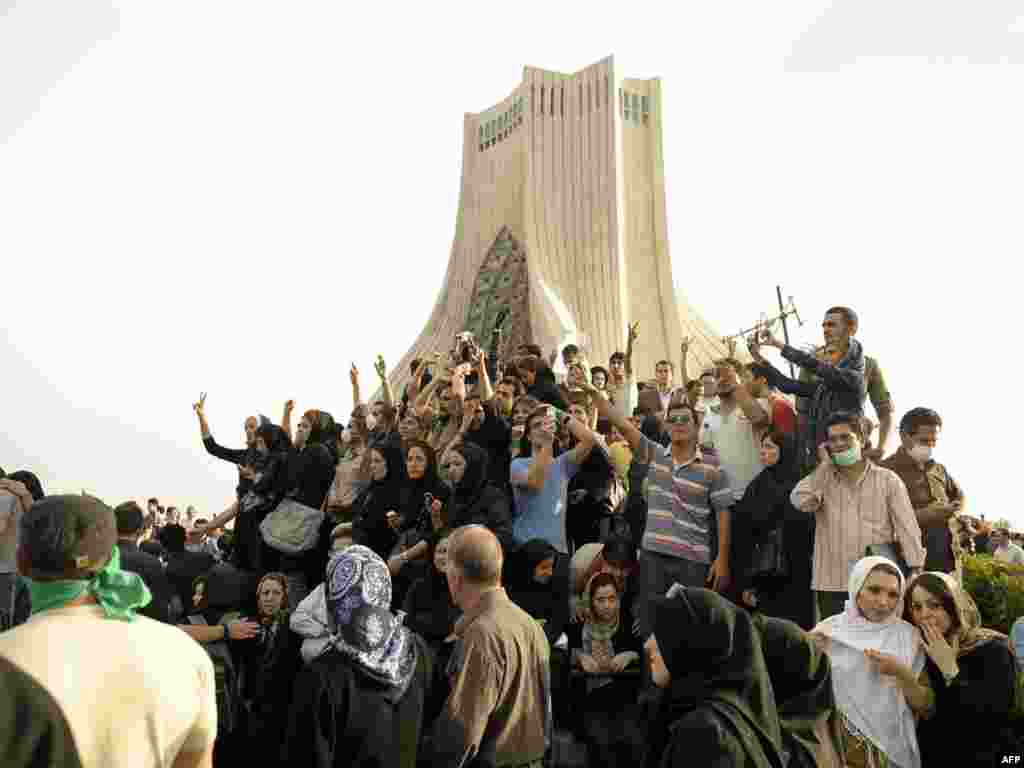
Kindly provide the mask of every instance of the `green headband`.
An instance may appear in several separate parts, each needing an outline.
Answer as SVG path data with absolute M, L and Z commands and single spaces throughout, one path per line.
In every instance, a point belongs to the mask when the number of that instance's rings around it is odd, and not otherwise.
M 136 609 L 149 605 L 152 599 L 151 593 L 139 575 L 121 570 L 119 548 L 115 544 L 109 562 L 90 580 L 70 580 L 42 581 L 27 579 L 31 597 L 33 615 L 55 608 L 62 607 L 77 599 L 87 592 L 94 596 L 108 618 L 133 621 Z

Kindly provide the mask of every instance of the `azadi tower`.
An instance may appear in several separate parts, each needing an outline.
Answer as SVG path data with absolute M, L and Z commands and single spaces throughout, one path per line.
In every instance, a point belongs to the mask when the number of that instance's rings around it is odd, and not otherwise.
M 497 316 L 505 309 L 503 349 L 512 350 L 521 343 L 534 342 L 547 352 L 574 341 L 583 347 L 590 363 L 605 365 L 613 351 L 624 350 L 628 323 L 639 321 L 639 339 L 634 355 L 634 369 L 641 380 L 653 378 L 655 363 L 665 357 L 679 364 L 681 338 L 692 336 L 688 374 L 692 376 L 726 351 L 717 334 L 674 289 L 667 235 L 660 81 L 623 79 L 610 57 L 572 75 L 525 67 L 522 82 L 504 99 L 481 113 L 465 115 L 461 191 L 454 240 L 443 288 L 424 330 L 391 374 L 393 386 L 404 386 L 412 359 L 451 349 L 456 333 L 472 331 L 485 349 Z

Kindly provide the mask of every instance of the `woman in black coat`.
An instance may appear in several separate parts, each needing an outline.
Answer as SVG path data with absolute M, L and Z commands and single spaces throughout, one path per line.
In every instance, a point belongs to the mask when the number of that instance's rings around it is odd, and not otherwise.
M 653 681 L 663 694 L 649 723 L 647 767 L 652 768 L 681 768 L 688 765 L 722 768 L 781 768 L 784 764 L 781 727 L 760 637 L 749 615 L 717 593 L 697 588 L 681 588 L 670 597 L 652 599 L 652 635 L 645 643 Z
M 424 716 L 425 697 L 432 677 L 432 656 L 425 642 L 390 612 L 391 592 L 390 574 L 384 561 L 365 546 L 354 545 L 332 557 L 324 581 L 332 647 L 298 672 L 287 731 L 281 751 L 282 764 L 315 768 L 415 768 Z
M 288 579 L 282 573 L 268 573 L 261 580 L 257 589 L 258 610 L 254 620 L 260 624 L 260 634 L 253 639 L 228 641 L 239 677 L 239 692 L 242 705 L 240 715 L 241 722 L 233 752 L 261 765 L 279 765 L 274 760 L 285 732 L 291 701 L 293 682 L 301 664 L 301 639 L 289 629 Z
M 917 576 L 906 589 L 904 619 L 919 627 L 928 658 L 925 667 L 935 698 L 934 712 L 918 721 L 917 737 L 922 765 L 986 766 L 1006 763 L 1005 755 L 1018 754 L 1024 749 L 1024 728 L 1010 720 L 1017 704 L 1020 661 L 1016 659 L 1004 634 L 982 627 L 980 614 L 973 600 L 950 574 L 926 572 Z
M 355 544 L 366 546 L 383 559 L 387 560 L 398 541 L 398 530 L 390 524 L 389 511 L 397 515 L 402 506 L 402 481 L 404 474 L 393 453 L 375 445 L 368 451 L 369 484 L 359 495 L 353 505 L 353 540 Z
M 429 549 L 430 570 L 428 574 L 417 580 L 407 593 L 403 605 L 405 626 L 423 638 L 433 653 L 436 673 L 425 707 L 425 722 L 430 723 L 440 713 L 449 693 L 446 671 L 455 643 L 454 628 L 461 611 L 453 602 L 446 578 L 449 532 L 443 531 L 431 538 Z
M 733 512 L 733 537 L 732 541 L 733 571 L 736 575 L 735 598 L 764 614 L 789 619 L 809 631 L 816 625 L 814 594 L 811 585 L 814 526 L 813 517 L 794 509 L 789 497 L 798 480 L 798 458 L 794 440 L 776 428 L 771 426 L 761 438 L 761 459 L 765 468 L 749 485 Z M 781 539 L 781 557 L 772 557 L 773 548 Z
M 337 441 L 340 431 L 332 416 L 327 411 L 311 410 L 304 413 L 295 432 L 294 446 L 281 472 L 277 488 L 280 496 L 317 510 L 321 510 L 334 479 L 338 453 Z M 291 597 L 297 604 L 307 595 L 311 584 L 317 583 L 326 564 L 329 548 L 331 524 L 325 516 L 316 544 L 310 549 L 299 554 L 281 554 L 276 568 L 288 575 Z
M 509 497 L 504 490 L 488 483 L 488 455 L 483 449 L 472 443 L 459 441 L 450 447 L 445 457 L 448 476 L 454 487 L 454 493 L 450 501 L 448 516 L 449 528 L 454 529 L 471 524 L 484 525 L 496 535 L 506 555 L 513 549 L 512 528 Z

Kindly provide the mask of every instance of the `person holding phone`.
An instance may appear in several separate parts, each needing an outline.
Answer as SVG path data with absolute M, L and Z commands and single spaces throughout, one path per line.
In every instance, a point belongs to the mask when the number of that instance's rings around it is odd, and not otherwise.
M 585 423 L 550 405 L 542 405 L 530 415 L 524 427 L 528 454 L 511 462 L 510 476 L 514 494 L 513 535 L 516 543 L 521 544 L 534 539 L 543 539 L 562 554 L 569 554 L 566 526 L 567 497 L 569 483 L 591 452 L 597 437 Z M 555 435 L 564 426 L 576 442 L 575 447 L 556 457 Z
M 924 566 L 926 552 L 922 542 L 921 531 L 905 485 L 896 473 L 873 463 L 863 455 L 864 440 L 860 415 L 850 412 L 838 412 L 826 423 L 827 443 L 819 447 L 819 464 L 817 469 L 798 483 L 791 494 L 793 507 L 815 517 L 814 546 L 811 587 L 816 592 L 818 608 L 822 619 L 842 613 L 847 599 L 847 584 L 854 566 L 864 555 L 868 547 L 886 544 L 895 544 L 912 576 Z

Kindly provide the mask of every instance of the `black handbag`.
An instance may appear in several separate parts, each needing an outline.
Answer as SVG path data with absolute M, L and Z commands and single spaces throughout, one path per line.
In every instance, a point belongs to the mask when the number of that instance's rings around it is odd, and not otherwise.
M 910 570 L 903 556 L 901 545 L 897 542 L 869 545 L 866 549 L 865 555 L 870 556 L 878 556 L 886 558 L 893 562 L 904 576 L 904 578 L 908 578 L 910 574 Z
M 754 542 L 751 572 L 751 582 L 755 589 L 767 591 L 781 587 L 789 578 L 789 564 L 786 556 L 784 544 L 783 527 L 779 526 L 764 533 Z

